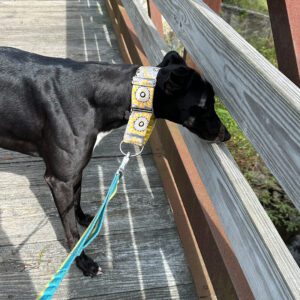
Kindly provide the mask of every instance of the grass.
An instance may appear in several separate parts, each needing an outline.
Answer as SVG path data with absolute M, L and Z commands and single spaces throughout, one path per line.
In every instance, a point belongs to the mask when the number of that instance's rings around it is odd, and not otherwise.
M 224 0 L 223 2 L 227 4 L 238 6 L 242 8 L 248 9 L 251 10 L 258 11 L 263 13 L 267 13 L 268 11 L 267 1 L 265 0 Z

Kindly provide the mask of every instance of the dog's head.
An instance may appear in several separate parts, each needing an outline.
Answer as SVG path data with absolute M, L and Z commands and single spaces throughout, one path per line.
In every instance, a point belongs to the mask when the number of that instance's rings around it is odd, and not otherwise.
M 155 92 L 154 111 L 156 118 L 164 118 L 182 125 L 186 127 L 201 138 L 211 141 L 218 142 L 226 141 L 230 139 L 230 134 L 221 122 L 214 109 L 214 92 L 212 87 L 207 81 L 203 80 L 197 72 L 187 66 L 184 60 L 174 51 L 170 51 L 164 58 L 162 62 L 157 66 L 161 68 L 158 74 Z

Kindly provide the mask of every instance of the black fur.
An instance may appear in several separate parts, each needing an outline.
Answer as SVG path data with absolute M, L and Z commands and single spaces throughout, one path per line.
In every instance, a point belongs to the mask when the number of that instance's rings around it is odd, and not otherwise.
M 90 159 L 98 132 L 119 128 L 127 122 L 126 112 L 130 110 L 131 80 L 139 66 L 133 65 L 114 65 L 90 62 L 77 62 L 67 59 L 45 57 L 12 48 L 0 48 L 0 147 L 42 157 L 46 164 L 45 179 L 50 188 L 64 227 L 69 247 L 73 248 L 79 238 L 76 220 L 82 225 L 87 226 L 93 217 L 83 214 L 80 204 L 82 173 Z M 175 52 L 169 52 L 160 65 L 161 69 L 158 75 L 154 99 L 154 113 L 157 118 L 164 118 L 184 125 L 201 137 L 210 140 L 228 140 L 229 135 L 214 111 L 214 93 L 210 84 L 201 79 L 200 75 L 186 66 L 181 57 Z M 85 275 L 95 276 L 99 270 L 97 264 L 84 253 L 75 261 Z

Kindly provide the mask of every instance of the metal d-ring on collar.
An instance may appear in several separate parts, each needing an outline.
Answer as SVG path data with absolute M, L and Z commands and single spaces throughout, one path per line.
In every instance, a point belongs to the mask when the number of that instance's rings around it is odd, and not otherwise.
M 143 152 L 144 148 L 144 146 L 142 146 L 142 147 L 138 153 L 132 154 L 130 152 L 125 152 L 123 151 L 122 146 L 125 142 L 123 141 L 121 141 L 119 147 L 120 151 L 124 156 L 128 155 L 128 153 L 129 153 L 129 158 L 130 157 L 135 157 L 139 155 Z

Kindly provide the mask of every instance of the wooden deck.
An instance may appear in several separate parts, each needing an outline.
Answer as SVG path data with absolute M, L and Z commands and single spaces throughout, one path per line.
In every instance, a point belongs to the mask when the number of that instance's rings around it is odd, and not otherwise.
M 84 277 L 74 266 L 62 284 L 55 299 L 196 299 L 195 289 L 188 269 L 169 205 L 152 158 L 151 149 L 147 147 L 142 157 L 132 160 L 120 185 L 119 192 L 110 205 L 106 222 L 100 237 L 90 247 L 87 251 L 101 266 L 104 272 L 103 276 L 92 279 Z M 43 179 L 44 165 L 41 160 L 12 152 L 1 150 L 0 161 L 0 299 L 33 299 L 55 271 L 67 254 L 65 236 L 50 192 Z M 81 60 L 98 60 L 116 63 L 122 62 L 103 0 L 86 0 L 70 1 L 30 0 L 0 1 L 0 45 L 16 47 L 46 55 L 65 57 Z M 83 208 L 88 212 L 95 212 L 99 204 L 99 196 L 104 194 L 120 161 L 118 145 L 123 132 L 121 128 L 104 138 L 97 148 L 84 176 L 83 191 Z

